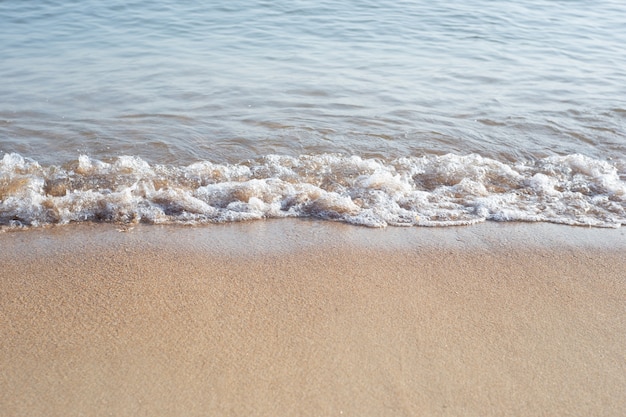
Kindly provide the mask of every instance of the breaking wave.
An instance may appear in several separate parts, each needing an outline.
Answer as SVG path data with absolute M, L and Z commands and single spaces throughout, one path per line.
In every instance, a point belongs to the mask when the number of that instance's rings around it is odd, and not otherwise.
M 85 222 L 205 224 L 209 223 L 243 221 L 268 218 L 305 217 L 336 221 L 372 227 L 397 226 L 443 226 L 468 225 L 488 220 L 545 222 L 602 227 L 617 227 L 626 224 L 626 182 L 615 164 L 577 154 L 516 163 L 504 163 L 475 154 L 409 157 L 387 161 L 329 154 L 295 157 L 272 155 L 238 164 L 219 164 L 203 161 L 181 166 L 151 164 L 137 157 L 123 156 L 104 162 L 84 155 L 63 165 L 42 166 L 36 161 L 11 152 L 0 159 L 0 228 L 5 229 Z

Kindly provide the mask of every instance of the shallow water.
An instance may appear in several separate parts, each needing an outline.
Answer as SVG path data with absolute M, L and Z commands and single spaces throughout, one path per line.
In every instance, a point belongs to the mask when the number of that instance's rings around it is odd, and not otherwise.
M 527 220 L 603 226 L 626 224 L 626 6 L 622 2 L 526 1 L 515 4 L 499 1 L 433 2 L 411 1 L 282 2 L 234 1 L 223 4 L 159 2 L 95 1 L 0 2 L 0 197 L 0 226 L 36 225 L 80 221 L 202 222 L 288 216 L 311 216 L 374 226 L 390 224 L 445 225 L 491 220 Z

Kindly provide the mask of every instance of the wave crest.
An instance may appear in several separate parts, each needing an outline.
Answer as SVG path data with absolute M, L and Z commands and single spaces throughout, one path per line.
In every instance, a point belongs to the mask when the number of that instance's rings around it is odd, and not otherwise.
M 72 222 L 171 223 L 197 224 L 288 217 L 311 217 L 374 227 L 395 226 L 438 226 L 467 225 L 487 220 L 504 221 L 539 221 L 601 227 L 618 227 L 626 223 L 626 185 L 613 164 L 577 154 L 550 157 L 532 162 L 504 163 L 475 154 L 409 157 L 386 161 L 328 154 L 295 157 L 271 155 L 255 160 L 232 165 L 203 161 L 184 166 L 152 165 L 138 157 L 122 156 L 107 162 L 96 160 L 84 155 L 63 165 L 42 166 L 37 162 L 14 153 L 4 155 L 0 162 L 0 226 L 6 228 L 68 223 Z

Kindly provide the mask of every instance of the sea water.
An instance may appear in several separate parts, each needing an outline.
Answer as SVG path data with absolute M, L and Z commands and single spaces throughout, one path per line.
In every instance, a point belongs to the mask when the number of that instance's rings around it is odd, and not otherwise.
M 284 217 L 312 217 L 369 226 L 442 226 L 494 221 L 543 221 L 614 228 L 626 224 L 626 4 L 620 1 L 528 0 L 517 2 L 477 0 L 442 2 L 416 0 L 276 1 L 58 1 L 0 1 L 0 227 L 5 229 L 89 221 L 195 224 Z

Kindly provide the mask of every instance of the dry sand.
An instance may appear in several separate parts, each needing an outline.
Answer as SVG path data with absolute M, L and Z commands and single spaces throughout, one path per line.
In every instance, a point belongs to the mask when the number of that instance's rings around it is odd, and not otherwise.
M 626 414 L 626 240 L 624 230 L 585 229 L 543 224 L 490 224 L 450 229 L 396 228 L 377 230 L 320 222 L 282 220 L 195 228 L 144 226 L 120 233 L 111 225 L 87 225 L 0 234 L 0 416 L 410 416 L 617 416 Z

